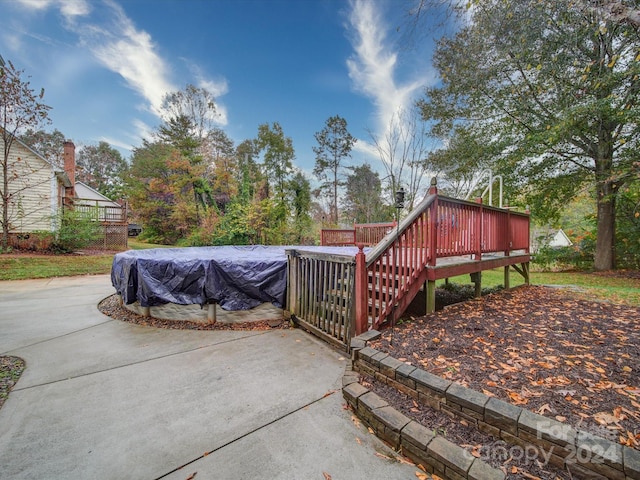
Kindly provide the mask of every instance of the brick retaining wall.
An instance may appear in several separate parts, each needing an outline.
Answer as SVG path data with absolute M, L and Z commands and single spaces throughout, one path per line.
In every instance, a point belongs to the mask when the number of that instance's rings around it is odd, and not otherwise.
M 363 336 L 353 339 L 352 370 L 345 373 L 343 395 L 359 416 L 396 449 L 402 447 L 404 453 L 419 463 L 425 462 L 433 468 L 433 473 L 451 478 L 505 478 L 486 469 L 497 470 L 487 466 L 474 466 L 478 460 L 462 449 L 439 437 L 434 437 L 430 431 L 399 413 L 391 414 L 388 404 L 358 383 L 358 372 L 374 377 L 434 409 L 445 411 L 467 421 L 476 428 L 510 444 L 526 448 L 535 448 L 555 466 L 569 469 L 577 478 L 627 480 L 640 480 L 640 451 L 627 447 L 511 404 L 460 385 L 399 361 L 385 353 L 365 345 L 376 334 L 368 332 Z M 480 468 L 484 469 L 482 475 L 476 476 Z

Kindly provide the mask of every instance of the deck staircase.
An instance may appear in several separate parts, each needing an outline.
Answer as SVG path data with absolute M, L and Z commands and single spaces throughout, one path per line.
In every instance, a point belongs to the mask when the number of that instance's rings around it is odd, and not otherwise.
M 511 265 L 528 280 L 529 246 L 529 215 L 505 209 L 485 206 L 480 202 L 471 202 L 439 196 L 433 182 L 429 194 L 396 228 L 378 228 L 379 235 L 386 233 L 373 248 L 365 252 L 365 244 L 357 241 L 358 252 L 355 256 L 328 254 L 289 249 L 288 309 L 301 325 L 337 344 L 348 346 L 353 335 L 372 329 L 381 329 L 399 319 L 421 289 L 426 291 L 426 308 L 428 312 L 435 310 L 435 283 L 438 279 L 500 267 L 505 267 L 505 288 L 509 287 L 508 272 Z

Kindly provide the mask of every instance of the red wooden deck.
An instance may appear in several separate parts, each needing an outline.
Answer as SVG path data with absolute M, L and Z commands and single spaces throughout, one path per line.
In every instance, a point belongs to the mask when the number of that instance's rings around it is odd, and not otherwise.
M 323 245 L 356 245 L 359 249 L 354 262 L 352 257 L 321 256 L 307 252 L 291 252 L 289 303 L 292 313 L 333 338 L 337 336 L 325 328 L 324 323 L 336 330 L 336 318 L 340 318 L 342 336 L 338 340 L 344 344 L 352 334 L 359 334 L 370 329 L 378 329 L 399 319 L 421 288 L 426 290 L 427 313 L 435 310 L 435 280 L 504 267 L 504 287 L 509 288 L 509 272 L 512 268 L 522 275 L 528 284 L 530 227 L 528 214 L 484 205 L 480 202 L 472 202 L 439 196 L 434 181 L 429 194 L 400 224 L 379 224 L 357 225 L 351 230 L 323 230 L 322 235 Z M 482 276 L 477 276 L 475 283 L 478 292 Z M 365 254 L 364 246 L 375 246 Z M 314 318 L 311 322 L 305 316 Z
M 505 287 L 509 288 L 508 269 L 512 266 L 528 280 L 529 246 L 529 214 L 513 212 L 509 210 L 485 206 L 480 202 L 470 202 L 439 196 L 434 183 L 427 197 L 396 229 L 391 231 L 365 256 L 362 247 L 356 257 L 355 311 L 357 332 L 380 327 L 399 318 L 420 289 L 424 286 L 427 291 L 427 312 L 435 309 L 435 280 L 501 267 L 505 267 Z

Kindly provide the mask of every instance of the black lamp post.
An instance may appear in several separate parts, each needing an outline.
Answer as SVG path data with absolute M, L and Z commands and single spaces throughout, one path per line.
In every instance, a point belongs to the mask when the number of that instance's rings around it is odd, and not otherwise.
M 404 208 L 405 196 L 405 191 L 403 187 L 400 187 L 395 193 L 396 223 L 396 235 L 394 253 L 394 285 L 396 285 L 394 289 L 396 292 L 400 285 L 399 271 L 400 271 L 398 263 L 399 261 L 399 223 L 400 211 Z M 392 332 L 390 341 L 390 345 L 393 345 L 393 341 L 395 326 L 396 300 L 394 299 L 392 310 L 392 315 L 391 328 Z
M 395 207 L 398 211 L 398 217 L 399 215 L 399 211 L 404 208 L 405 196 L 405 191 L 403 187 L 400 187 L 395 193 Z

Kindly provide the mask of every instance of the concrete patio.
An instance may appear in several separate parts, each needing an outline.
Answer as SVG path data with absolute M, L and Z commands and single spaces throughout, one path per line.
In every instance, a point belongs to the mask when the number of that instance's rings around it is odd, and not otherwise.
M 341 380 L 347 360 L 344 355 L 300 330 L 238 331 L 207 331 L 167 330 L 128 324 L 106 317 L 97 310 L 97 302 L 114 292 L 107 275 L 0 282 L 0 354 L 19 356 L 28 366 L 0 412 L 0 478 L 25 479 L 186 479 L 197 472 L 197 479 L 323 479 L 326 472 L 334 479 L 415 479 L 416 467 L 396 461 L 394 452 L 352 420 L 351 413 L 343 408 Z

